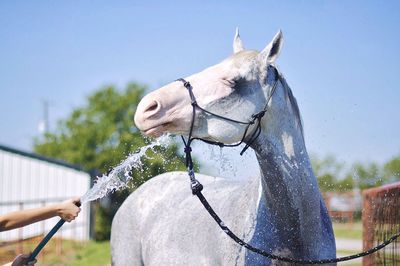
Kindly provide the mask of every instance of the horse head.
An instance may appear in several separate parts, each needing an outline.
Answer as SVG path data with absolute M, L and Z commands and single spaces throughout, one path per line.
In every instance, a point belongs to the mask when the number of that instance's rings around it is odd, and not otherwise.
M 266 106 L 271 87 L 269 73 L 275 68 L 268 67 L 273 65 L 282 47 L 282 34 L 280 30 L 263 51 L 245 50 L 237 30 L 233 42 L 233 54 L 221 62 L 200 72 L 184 78 L 191 84 L 193 93 L 198 105 L 203 109 L 218 115 L 237 121 L 249 122 L 253 115 L 263 110 Z M 146 95 L 138 105 L 135 116 L 135 122 L 138 128 L 145 134 L 151 136 L 159 136 L 165 133 L 188 135 L 191 127 L 193 111 L 191 99 L 187 89 L 182 82 L 174 81 Z M 232 143 L 240 141 L 245 135 L 249 136 L 256 126 L 251 124 L 246 134 L 246 125 L 211 115 L 196 108 L 192 137 L 225 143 Z

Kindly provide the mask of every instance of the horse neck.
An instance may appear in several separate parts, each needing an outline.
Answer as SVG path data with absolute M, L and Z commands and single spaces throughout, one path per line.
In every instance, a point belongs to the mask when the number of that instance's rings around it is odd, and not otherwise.
M 297 239 L 299 246 L 303 246 L 302 249 L 312 249 L 315 244 L 313 244 L 315 233 L 320 230 L 320 195 L 316 179 L 313 173 L 308 155 L 306 149 L 300 122 L 295 110 L 288 105 L 287 91 L 282 82 L 280 82 L 272 99 L 270 108 L 264 117 L 264 121 L 269 121 L 262 124 L 262 130 L 260 135 L 252 146 L 255 151 L 261 171 L 262 200 L 265 200 L 265 208 L 275 219 L 274 223 L 281 234 Z M 272 119 L 278 117 L 279 119 Z

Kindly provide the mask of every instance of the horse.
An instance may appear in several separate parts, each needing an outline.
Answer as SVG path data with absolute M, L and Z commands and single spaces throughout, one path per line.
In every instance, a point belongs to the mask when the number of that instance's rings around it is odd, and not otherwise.
M 199 174 L 195 175 L 205 187 L 203 193 L 215 210 L 236 235 L 256 247 L 270 253 L 300 260 L 334 258 L 336 254 L 335 241 L 331 223 L 315 177 L 305 145 L 302 122 L 298 105 L 290 87 L 275 63 L 283 45 L 283 35 L 280 30 L 261 52 L 245 49 L 237 30 L 233 43 L 233 54 L 221 62 L 200 72 L 184 78 L 184 82 L 174 81 L 146 95 L 138 104 L 134 119 L 136 126 L 146 135 L 157 137 L 165 133 L 178 134 L 211 142 L 230 144 L 242 141 L 254 150 L 260 169 L 260 176 L 244 180 L 233 180 Z M 152 178 L 141 186 L 126 199 L 113 219 L 111 235 L 112 265 L 287 265 L 287 263 L 270 259 L 247 249 L 233 241 L 220 229 L 189 189 L 187 172 L 169 172 Z M 237 121 L 250 121 L 254 114 L 261 114 L 257 123 L 237 123 Z M 188 93 L 186 82 L 190 82 L 192 92 Z M 193 100 L 201 107 L 193 109 Z

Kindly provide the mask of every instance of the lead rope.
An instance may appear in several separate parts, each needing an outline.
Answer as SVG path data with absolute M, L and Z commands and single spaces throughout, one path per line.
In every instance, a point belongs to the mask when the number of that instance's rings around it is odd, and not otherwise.
M 244 148 L 240 154 L 242 155 L 258 137 L 261 132 L 261 120 L 267 111 L 268 104 L 276 88 L 279 79 L 279 75 L 277 75 L 265 108 L 259 113 L 252 115 L 252 120 L 249 122 L 244 122 L 235 120 L 218 115 L 202 108 L 198 105 L 189 82 L 183 79 L 176 80 L 183 82 L 189 93 L 191 99 L 192 111 L 192 119 L 187 142 L 182 135 L 186 162 L 186 166 L 188 170 L 188 175 L 190 179 L 190 183 L 192 194 L 197 196 L 202 204 L 221 229 L 232 239 L 238 244 L 254 252 L 271 259 L 297 264 L 321 264 L 334 263 L 351 260 L 369 255 L 378 251 L 391 243 L 400 236 L 400 232 L 392 236 L 392 237 L 375 247 L 366 251 L 356 254 L 337 258 L 313 260 L 300 260 L 287 257 L 278 256 L 257 248 L 253 246 L 241 239 L 230 230 L 216 213 L 206 199 L 202 193 L 203 186 L 195 177 L 193 162 L 191 154 L 192 151 L 191 146 L 192 141 L 196 139 L 201 140 L 209 144 L 217 145 L 221 147 L 227 146 L 230 147 L 237 146 L 243 143 L 250 125 L 252 125 L 257 121 L 256 129 L 254 130 Z M 237 144 L 228 145 L 223 143 L 206 140 L 199 138 L 192 138 L 193 128 L 194 126 L 196 107 L 204 112 L 222 119 L 233 122 L 247 125 L 241 141 Z
M 185 151 L 188 170 L 188 174 L 190 178 L 192 194 L 197 196 L 202 204 L 218 225 L 226 234 L 238 244 L 246 248 L 247 249 L 273 260 L 277 260 L 297 264 L 321 264 L 334 263 L 351 260 L 369 255 L 378 251 L 391 243 L 399 237 L 400 233 L 397 233 L 387 240 L 375 247 L 366 251 L 357 254 L 336 258 L 327 259 L 311 260 L 300 260 L 287 257 L 278 256 L 257 248 L 253 246 L 241 239 L 230 230 L 216 213 L 202 193 L 203 185 L 195 178 L 195 174 L 193 168 L 193 162 L 191 157 L 191 153 L 190 142 L 184 142 L 185 146 Z

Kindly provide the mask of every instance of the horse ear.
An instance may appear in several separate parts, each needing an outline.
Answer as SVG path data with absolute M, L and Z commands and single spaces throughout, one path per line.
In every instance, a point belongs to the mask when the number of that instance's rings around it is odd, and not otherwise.
M 236 53 L 237 53 L 244 50 L 243 42 L 242 41 L 239 34 L 239 29 L 237 26 L 236 31 L 233 43 L 233 52 Z
M 283 44 L 283 35 L 281 30 L 280 29 L 276 35 L 275 35 L 273 39 L 264 49 L 260 54 L 261 59 L 263 64 L 269 64 L 274 63 L 279 54 Z

